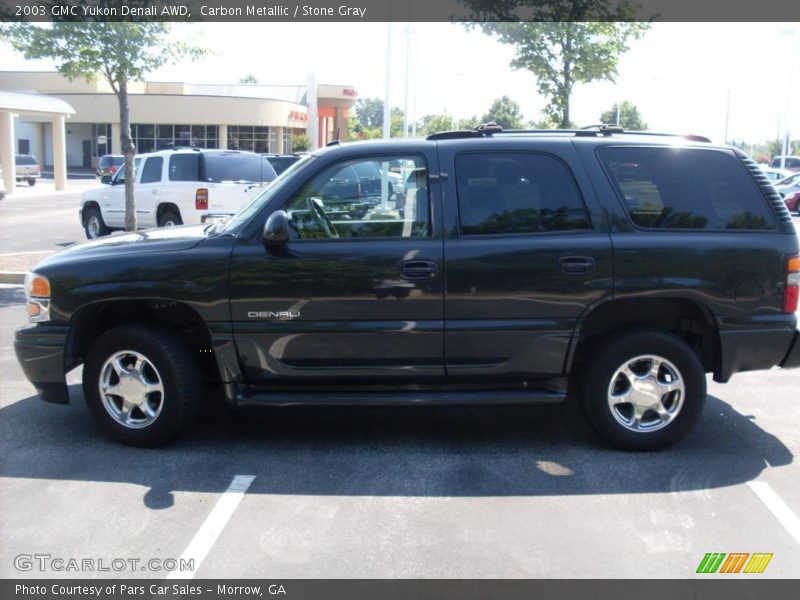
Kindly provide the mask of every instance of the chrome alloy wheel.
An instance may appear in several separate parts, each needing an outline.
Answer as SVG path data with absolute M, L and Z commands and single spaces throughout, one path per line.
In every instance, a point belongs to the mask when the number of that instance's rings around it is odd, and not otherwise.
M 87 229 L 90 235 L 91 239 L 97 239 L 100 235 L 100 224 L 99 219 L 95 214 L 89 217 L 87 224 Z
M 643 355 L 628 360 L 618 368 L 612 377 L 608 389 L 608 405 L 615 420 L 628 430 L 639 432 L 649 432 L 661 429 L 674 420 L 682 408 L 685 396 L 685 385 L 682 377 L 676 366 L 662 357 L 654 355 Z
M 123 350 L 115 353 L 106 360 L 100 372 L 99 385 L 100 396 L 104 407 L 114 420 L 126 427 L 133 429 L 139 429 L 151 425 L 159 416 L 163 407 L 164 397 L 164 387 L 160 374 L 150 360 L 141 353 L 130 350 Z

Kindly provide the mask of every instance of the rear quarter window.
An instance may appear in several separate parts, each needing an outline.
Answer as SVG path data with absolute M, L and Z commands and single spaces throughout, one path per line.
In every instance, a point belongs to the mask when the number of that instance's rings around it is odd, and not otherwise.
M 202 162 L 201 173 L 203 181 L 220 183 L 227 182 L 259 183 L 273 181 L 277 176 L 274 169 L 266 158 L 258 154 L 241 152 L 209 152 L 202 155 Z
M 688 148 L 622 147 L 606 147 L 598 150 L 598 155 L 633 223 L 639 227 L 651 229 L 718 230 L 774 230 L 778 225 L 765 199 L 744 166 L 734 157 L 722 152 Z

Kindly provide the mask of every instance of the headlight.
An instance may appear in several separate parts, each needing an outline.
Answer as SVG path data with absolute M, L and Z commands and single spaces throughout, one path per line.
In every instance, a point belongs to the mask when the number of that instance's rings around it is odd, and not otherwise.
M 45 322 L 50 320 L 50 300 L 51 290 L 49 280 L 44 276 L 30 272 L 26 275 L 25 282 L 25 291 L 27 303 L 26 305 L 28 317 L 30 322 Z

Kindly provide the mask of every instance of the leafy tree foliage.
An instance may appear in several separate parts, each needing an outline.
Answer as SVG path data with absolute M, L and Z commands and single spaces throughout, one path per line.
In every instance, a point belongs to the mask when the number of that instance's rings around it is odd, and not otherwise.
M 495 99 L 483 117 L 483 123 L 495 122 L 504 129 L 519 129 L 524 127 L 524 119 L 519 104 L 505 95 L 500 98 Z
M 627 130 L 635 130 L 639 131 L 648 129 L 647 125 L 642 119 L 637 107 L 632 103 L 628 101 L 624 101 L 619 104 L 620 126 Z M 600 119 L 600 123 L 615 125 L 617 117 L 617 104 L 614 104 L 610 109 L 601 114 Z
M 628 0 L 544 0 L 459 0 L 472 11 L 471 19 L 484 22 L 466 24 L 467 28 L 479 27 L 486 34 L 496 37 L 500 42 L 514 46 L 517 52 L 511 63 L 512 68 L 528 70 L 536 76 L 538 92 L 548 100 L 544 115 L 566 129 L 570 124 L 570 99 L 576 84 L 615 79 L 619 56 L 628 50 L 629 41 L 641 37 L 649 27 L 647 23 L 625 22 L 635 15 L 636 6 Z M 499 22 L 517 20 L 524 17 L 525 22 Z

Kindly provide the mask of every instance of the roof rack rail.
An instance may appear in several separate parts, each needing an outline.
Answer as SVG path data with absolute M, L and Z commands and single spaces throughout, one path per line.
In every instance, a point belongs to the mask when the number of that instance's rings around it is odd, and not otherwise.
M 542 134 L 571 134 L 577 137 L 586 137 L 609 136 L 615 134 L 635 135 L 665 137 L 681 137 L 689 141 L 703 142 L 710 143 L 710 139 L 704 136 L 689 134 L 679 134 L 625 130 L 620 126 L 604 124 L 593 125 L 580 129 L 504 129 L 495 123 L 487 123 L 479 126 L 472 130 L 445 131 L 427 135 L 426 140 L 440 140 L 474 138 L 490 137 L 497 134 L 507 135 Z

